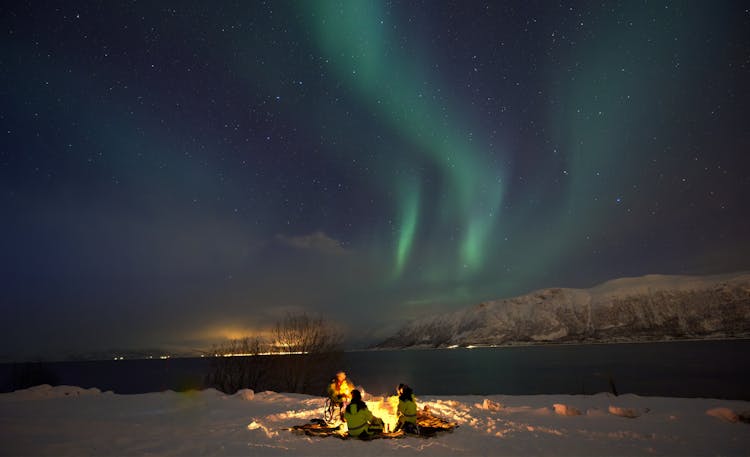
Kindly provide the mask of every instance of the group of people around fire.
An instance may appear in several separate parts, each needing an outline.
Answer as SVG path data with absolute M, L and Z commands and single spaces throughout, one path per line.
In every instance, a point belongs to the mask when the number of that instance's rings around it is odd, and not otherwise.
M 340 419 L 347 424 L 349 436 L 366 439 L 375 434 L 383 433 L 384 423 L 381 419 L 373 416 L 372 412 L 368 410 L 366 403 L 362 399 L 361 392 L 356 389 L 352 381 L 346 377 L 346 373 L 342 371 L 337 373 L 329 385 L 327 391 L 331 404 L 339 410 Z M 397 388 L 398 401 L 397 412 L 398 421 L 393 433 L 402 430 L 406 433 L 419 434 L 419 429 L 417 423 L 417 407 L 413 391 L 408 385 L 400 384 Z

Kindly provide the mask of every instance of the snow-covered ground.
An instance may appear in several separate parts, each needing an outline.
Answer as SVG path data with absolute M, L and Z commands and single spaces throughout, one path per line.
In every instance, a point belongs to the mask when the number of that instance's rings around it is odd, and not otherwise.
M 419 407 L 428 406 L 436 416 L 461 424 L 454 432 L 427 439 L 409 436 L 397 439 L 368 441 L 318 438 L 295 434 L 283 429 L 321 416 L 324 398 L 304 395 L 243 391 L 231 396 L 212 390 L 184 393 L 166 392 L 132 395 L 120 395 L 75 387 L 47 385 L 0 395 L 0 455 L 97 455 L 319 455 L 323 456 L 342 455 L 491 455 L 496 456 L 585 455 L 750 455 L 750 425 L 738 420 L 738 415 L 750 411 L 750 402 L 721 400 L 599 395 L 587 396 L 549 395 L 523 396 L 468 396 L 418 397 Z M 371 407 L 381 414 L 387 409 L 387 402 L 370 401 Z

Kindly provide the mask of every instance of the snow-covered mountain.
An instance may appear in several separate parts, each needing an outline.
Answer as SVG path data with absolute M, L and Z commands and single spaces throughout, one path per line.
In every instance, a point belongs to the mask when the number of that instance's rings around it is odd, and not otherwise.
M 454 312 L 415 320 L 405 326 L 392 337 L 376 346 L 381 348 L 469 346 L 474 345 L 496 345 L 518 343 L 628 341 L 700 337 L 733 337 L 750 335 L 750 271 L 732 274 L 709 276 L 674 276 L 656 275 L 612 280 L 588 289 L 553 288 L 536 291 L 523 296 L 486 302 Z

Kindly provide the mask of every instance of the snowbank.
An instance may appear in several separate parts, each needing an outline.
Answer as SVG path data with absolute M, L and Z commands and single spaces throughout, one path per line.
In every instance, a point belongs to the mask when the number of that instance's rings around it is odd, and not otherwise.
M 434 414 L 461 424 L 454 432 L 427 439 L 415 437 L 367 442 L 295 435 L 283 429 L 321 416 L 324 399 L 305 395 L 244 391 L 232 396 L 211 390 L 176 393 L 171 391 L 137 395 L 120 395 L 66 386 L 38 386 L 31 389 L 0 395 L 0 455 L 345 455 L 369 456 L 374 455 L 572 455 L 747 455 L 750 448 L 750 426 L 743 421 L 750 410 L 750 402 L 721 400 L 599 395 L 587 396 L 467 396 L 418 398 L 419 408 L 427 406 Z

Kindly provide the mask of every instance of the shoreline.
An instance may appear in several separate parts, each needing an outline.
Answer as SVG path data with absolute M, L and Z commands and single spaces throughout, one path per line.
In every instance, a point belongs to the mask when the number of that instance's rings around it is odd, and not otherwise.
M 501 349 L 539 347 L 571 346 L 615 345 L 636 344 L 698 342 L 750 341 L 750 335 L 744 335 L 735 337 L 680 338 L 632 340 L 585 341 L 558 341 L 536 342 L 514 342 L 499 344 L 474 344 L 466 346 L 440 346 L 422 345 L 399 347 L 375 347 L 344 349 L 343 353 L 393 351 L 457 350 L 468 349 Z M 159 361 L 181 359 L 211 359 L 200 355 L 171 355 L 165 358 L 145 357 L 136 357 L 119 359 L 107 358 L 54 359 L 4 360 L 0 361 L 0 365 L 68 363 L 120 361 L 141 361 L 150 360 Z
M 498 344 L 475 344 L 464 346 L 439 346 L 419 345 L 399 347 L 377 347 L 348 350 L 343 352 L 362 352 L 426 350 L 492 349 L 522 348 L 535 347 L 566 346 L 613 345 L 663 343 L 702 342 L 743 341 L 750 341 L 750 334 L 736 337 L 685 338 L 659 339 L 633 340 L 626 340 L 620 341 L 616 340 L 604 341 L 561 341 L 539 342 L 517 342 Z

